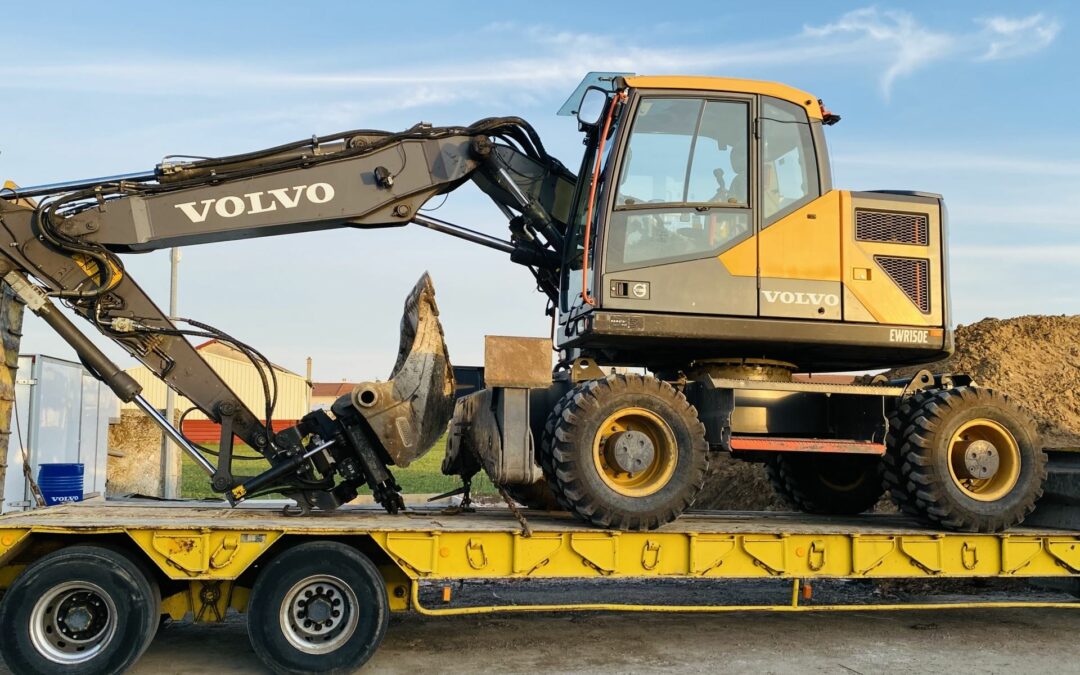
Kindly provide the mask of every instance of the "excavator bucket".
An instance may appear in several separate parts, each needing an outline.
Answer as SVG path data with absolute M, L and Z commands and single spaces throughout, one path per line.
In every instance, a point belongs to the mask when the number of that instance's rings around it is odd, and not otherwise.
M 353 405 L 366 420 L 395 465 L 405 467 L 426 453 L 445 431 L 453 413 L 455 383 L 435 300 L 435 290 L 430 276 L 425 272 L 406 299 L 401 325 L 401 333 L 398 357 L 388 382 L 365 382 L 356 386 L 351 395 Z

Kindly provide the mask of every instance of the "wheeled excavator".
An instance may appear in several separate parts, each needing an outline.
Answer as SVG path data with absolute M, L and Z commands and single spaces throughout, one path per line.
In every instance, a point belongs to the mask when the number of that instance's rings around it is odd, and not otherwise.
M 468 481 L 481 471 L 525 506 L 563 509 L 598 527 L 628 530 L 659 528 L 693 506 L 715 452 L 765 464 L 772 482 L 787 502 L 812 513 L 857 513 L 871 508 L 886 491 L 902 510 L 938 528 L 996 532 L 1021 522 L 1042 493 L 1047 461 L 1031 418 L 1001 393 L 974 385 L 966 375 L 921 371 L 913 378 L 842 383 L 818 374 L 930 363 L 952 353 L 945 205 L 938 194 L 896 190 L 852 192 L 833 188 L 824 129 L 840 120 L 814 96 L 783 84 L 723 78 L 591 73 L 559 112 L 576 118 L 586 149 L 576 174 L 550 155 L 534 129 L 519 117 L 488 118 L 460 128 L 419 124 L 401 132 L 355 130 L 222 158 L 170 159 L 145 172 L 28 188 L 7 187 L 0 195 L 0 275 L 27 305 L 72 346 L 90 372 L 151 417 L 210 477 L 213 489 L 234 504 L 270 492 L 288 495 L 305 511 L 336 509 L 366 487 L 391 514 L 405 507 L 390 467 L 406 467 L 448 433 L 443 472 Z M 552 339 L 487 337 L 483 369 L 455 369 L 449 364 L 431 281 L 425 274 L 405 302 L 401 350 L 389 381 L 366 383 L 288 429 L 273 431 L 274 371 L 259 350 L 210 325 L 165 315 L 125 271 L 122 255 L 173 247 L 335 228 L 380 228 L 417 225 L 496 250 L 532 273 L 554 323 Z M 58 310 L 62 302 L 137 359 L 222 427 L 216 463 L 140 395 L 140 386 Z M 194 349 L 188 337 L 213 337 L 235 346 L 264 374 L 265 410 L 249 409 Z M 505 239 L 422 214 L 423 205 L 468 183 L 478 186 L 506 215 L 510 231 Z M 236 438 L 263 454 L 271 468 L 251 477 L 232 473 Z

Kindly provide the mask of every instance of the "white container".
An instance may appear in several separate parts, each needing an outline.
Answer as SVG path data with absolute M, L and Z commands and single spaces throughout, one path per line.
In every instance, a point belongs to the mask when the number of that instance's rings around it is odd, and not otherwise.
M 36 477 L 41 463 L 84 463 L 84 498 L 105 495 L 108 448 L 108 424 L 119 421 L 119 401 L 109 388 L 95 379 L 78 363 L 42 355 L 20 355 L 15 388 L 16 399 L 11 422 L 11 433 L 7 450 L 7 468 L 0 512 L 27 510 L 34 507 L 34 498 L 24 474 L 22 447 L 26 450 L 31 465 L 31 475 Z

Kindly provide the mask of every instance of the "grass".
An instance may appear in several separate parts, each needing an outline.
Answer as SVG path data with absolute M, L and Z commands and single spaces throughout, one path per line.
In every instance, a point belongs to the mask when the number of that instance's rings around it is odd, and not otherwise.
M 390 467 L 404 494 L 439 494 L 455 489 L 462 484 L 457 476 L 444 476 L 440 470 L 445 453 L 445 439 L 444 435 L 429 452 L 405 469 Z M 181 496 L 185 498 L 219 498 L 211 489 L 209 478 L 192 459 L 184 454 L 181 478 Z M 233 461 L 234 472 L 238 475 L 254 475 L 268 468 L 270 463 L 260 458 L 253 461 Z M 480 473 L 473 480 L 473 494 L 493 494 L 497 492 L 486 474 Z M 249 457 L 257 456 L 249 446 L 241 444 L 234 448 L 234 457 L 244 456 Z M 217 451 L 217 444 L 206 444 L 209 449 Z M 272 499 L 278 495 L 269 495 Z M 361 493 L 368 493 L 365 488 Z

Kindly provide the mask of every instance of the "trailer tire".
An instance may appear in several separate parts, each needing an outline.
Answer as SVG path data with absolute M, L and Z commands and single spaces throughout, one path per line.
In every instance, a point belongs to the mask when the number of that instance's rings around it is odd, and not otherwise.
M 779 454 L 766 465 L 766 473 L 776 493 L 791 506 L 803 512 L 812 514 L 847 515 L 862 513 L 872 508 L 885 492 L 881 481 L 880 458 L 875 455 L 853 455 L 791 452 Z
M 556 494 L 562 494 L 570 511 L 578 518 L 599 527 L 633 531 L 654 529 L 675 519 L 691 506 L 704 484 L 708 461 L 705 431 L 695 409 L 682 394 L 665 382 L 652 377 L 619 374 L 583 383 L 572 389 L 555 425 L 551 446 Z M 643 449 L 638 459 L 623 467 L 613 457 L 631 448 L 634 444 Z
M 381 644 L 389 619 L 389 603 L 383 577 L 370 559 L 352 547 L 337 542 L 316 541 L 293 546 L 274 558 L 260 573 L 251 592 L 248 610 L 248 635 L 255 653 L 275 673 L 283 674 L 351 672 L 366 662 Z
M 51 673 L 73 671 L 90 674 L 123 672 L 132 666 L 146 650 L 156 633 L 160 615 L 160 593 L 155 581 L 144 574 L 142 566 L 120 551 L 98 545 L 77 545 L 60 549 L 41 558 L 19 575 L 0 601 L 0 632 L 5 643 L 4 660 L 14 673 Z
M 979 532 L 999 532 L 1022 522 L 1042 495 L 1047 474 L 1046 459 L 1033 419 L 1005 395 L 988 388 L 965 386 L 930 393 L 922 399 L 903 432 L 901 476 L 918 516 L 928 524 L 958 531 Z M 994 457 L 990 465 L 968 457 L 971 452 Z M 988 472 L 985 478 L 976 477 L 983 469 Z

